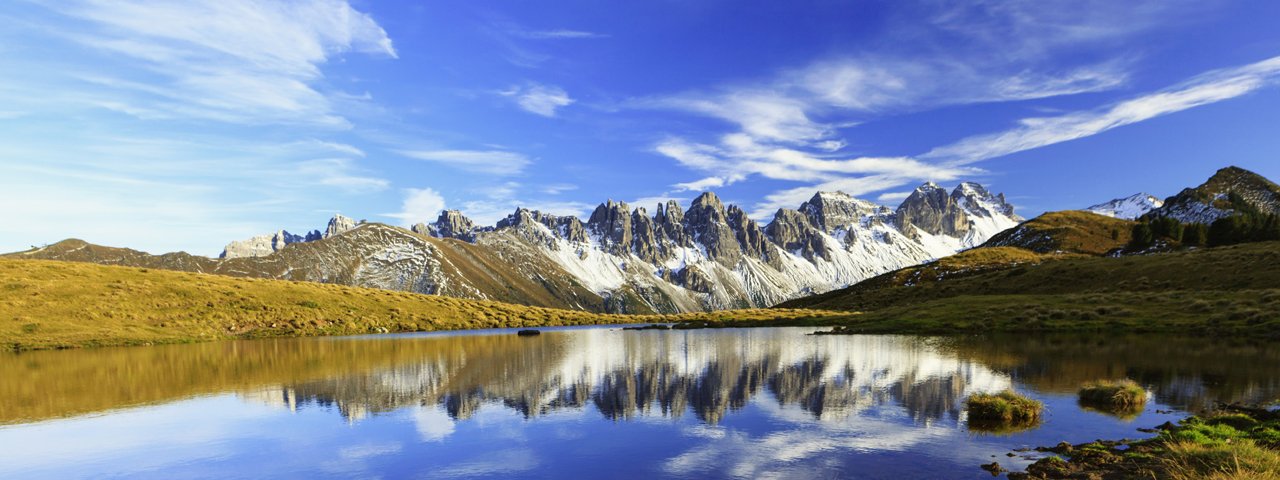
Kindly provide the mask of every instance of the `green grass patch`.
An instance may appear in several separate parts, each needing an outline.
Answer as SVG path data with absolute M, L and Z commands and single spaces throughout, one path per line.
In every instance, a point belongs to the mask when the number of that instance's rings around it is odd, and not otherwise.
M 970 424 L 979 424 L 984 426 L 995 425 L 1025 425 L 1038 423 L 1041 419 L 1043 408 L 1043 403 L 1009 390 L 997 393 L 976 393 L 969 396 L 966 401 Z
M 1124 379 L 1116 381 L 1106 380 L 1091 382 L 1084 385 L 1078 392 L 1080 402 L 1084 404 L 1118 410 L 1141 410 L 1148 398 L 1146 390 L 1131 379 Z
M 1223 247 L 1115 258 L 1043 254 L 1008 247 L 975 249 L 932 263 L 910 267 L 869 279 L 851 287 L 780 304 L 787 308 L 814 308 L 857 313 L 835 333 L 924 333 L 1067 331 L 1115 331 L 1204 333 L 1218 335 L 1249 335 L 1280 338 L 1280 242 L 1263 242 Z
M 1164 478 L 1178 480 L 1207 479 L 1230 480 L 1280 480 L 1280 443 L 1280 413 L 1260 409 L 1228 407 L 1228 411 L 1211 414 L 1203 417 L 1189 417 L 1178 424 L 1163 428 L 1155 438 L 1136 441 L 1102 441 L 1078 445 L 1061 444 L 1055 447 L 1042 447 L 1035 450 L 1068 456 L 1068 461 L 1052 456 L 1029 465 L 1026 472 L 1009 472 L 1010 480 L 1057 478 Z

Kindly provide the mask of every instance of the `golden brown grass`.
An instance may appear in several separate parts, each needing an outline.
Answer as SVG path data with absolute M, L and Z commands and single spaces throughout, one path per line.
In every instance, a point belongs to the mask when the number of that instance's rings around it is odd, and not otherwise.
M 1248 439 L 1239 439 L 1231 444 L 1217 445 L 1207 445 L 1191 441 L 1168 442 L 1167 472 L 1171 480 L 1280 480 L 1280 452 L 1262 447 Z
M 1145 405 L 1147 398 L 1147 393 L 1145 389 L 1129 378 L 1116 381 L 1108 380 L 1095 381 L 1085 384 L 1078 393 L 1080 402 L 1094 405 L 1119 409 L 1131 409 Z
M 337 285 L 242 278 L 149 269 L 53 261 L 1 259 L 0 264 L 0 348 L 16 350 L 161 343 L 177 343 L 247 337 L 339 335 L 390 332 L 650 322 L 725 321 L 756 323 L 764 321 L 815 322 L 841 315 L 830 312 L 764 309 L 665 316 L 615 315 L 534 307 Z
M 1014 427 L 1034 425 L 1040 421 L 1043 408 L 1043 403 L 1009 390 L 997 393 L 976 393 L 969 396 L 965 402 L 968 409 L 968 416 L 971 427 L 980 430 L 1000 430 L 992 427 Z
M 1132 228 L 1135 222 L 1127 220 L 1108 217 L 1084 211 L 1059 211 L 1046 213 L 1020 225 L 1017 230 L 1011 230 L 998 234 L 988 241 L 988 245 L 1006 245 L 1010 242 L 1017 242 L 1019 247 L 1040 252 L 1065 252 L 1092 255 L 1102 255 L 1114 249 L 1123 247 L 1130 241 Z M 1011 238 L 1016 234 L 1018 238 Z
M 1072 330 L 1200 331 L 1227 334 L 1280 336 L 1280 242 L 1262 242 L 1224 247 L 1116 258 L 1068 256 L 1033 264 L 1010 264 L 963 275 L 946 275 L 942 281 L 903 281 L 933 265 L 910 267 L 871 279 L 848 288 L 783 303 L 781 307 L 826 309 L 865 312 L 852 318 L 847 330 L 858 332 L 1050 331 Z

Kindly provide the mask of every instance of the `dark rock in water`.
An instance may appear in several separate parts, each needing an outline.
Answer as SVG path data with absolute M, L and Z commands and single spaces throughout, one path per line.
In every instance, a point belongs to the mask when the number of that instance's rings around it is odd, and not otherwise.
M 998 476 L 1002 473 L 1007 471 L 997 462 L 991 462 L 993 463 L 981 465 L 981 468 L 989 472 L 994 476 Z
M 526 329 L 524 330 L 520 330 L 515 333 L 519 336 L 535 336 L 540 335 L 540 330 Z
M 623 327 L 622 330 L 670 330 L 672 326 L 660 324 L 654 324 L 656 325 L 634 326 Z

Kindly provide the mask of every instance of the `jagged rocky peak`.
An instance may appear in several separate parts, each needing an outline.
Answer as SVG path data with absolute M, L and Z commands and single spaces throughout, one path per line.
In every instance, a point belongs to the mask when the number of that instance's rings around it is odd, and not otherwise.
M 695 199 L 684 214 L 683 225 L 685 232 L 689 235 L 692 242 L 702 245 L 705 249 L 708 257 L 730 268 L 737 264 L 742 257 L 742 252 L 737 240 L 735 232 L 729 226 L 726 212 L 723 204 L 714 193 L 706 192 Z
M 699 225 L 707 223 L 723 223 L 725 215 L 725 209 L 723 204 L 719 198 L 712 192 L 705 192 L 696 197 L 684 214 L 682 223 L 687 226 L 692 225 Z
M 870 202 L 855 198 L 843 192 L 817 192 L 812 198 L 800 206 L 799 211 L 808 217 L 813 226 L 827 233 L 831 233 L 840 228 L 848 228 L 853 225 L 858 225 L 864 217 L 878 212 L 885 208 Z
M 624 202 L 616 202 L 610 200 L 599 205 L 592 213 L 587 223 L 587 228 L 610 252 L 620 254 L 630 249 L 632 242 L 632 215 L 629 206 Z
M 1231 215 L 1237 207 L 1230 201 L 1233 196 L 1265 213 L 1280 213 L 1280 187 L 1264 177 L 1248 170 L 1239 167 L 1231 166 L 1219 170 L 1203 184 L 1195 188 L 1184 189 L 1176 195 L 1165 200 L 1164 205 L 1151 211 L 1150 215 L 1176 218 L 1184 222 L 1210 223 L 1218 219 Z
M 819 234 L 819 230 L 811 223 L 811 217 L 797 210 L 787 209 L 779 209 L 775 214 L 773 219 L 765 228 L 765 233 L 778 245 L 786 251 L 796 253 L 811 261 L 816 257 L 820 257 L 826 260 L 830 259 L 828 251 L 823 236 Z
M 678 246 L 690 246 L 689 239 L 684 229 L 683 224 L 684 215 L 679 203 L 674 200 L 670 200 L 664 205 L 660 203 L 657 207 L 654 219 L 657 229 L 661 231 L 665 237 Z
M 428 225 L 420 222 L 411 226 L 410 230 L 415 233 L 423 235 L 432 236 L 438 236 L 433 226 Z
M 531 228 L 537 229 L 543 226 L 553 237 L 566 239 L 571 242 L 584 243 L 588 241 L 588 235 L 580 219 L 574 216 L 559 216 L 525 208 L 518 208 L 515 212 L 498 222 L 495 228 L 500 229 L 514 228 L 527 235 L 534 234 L 539 237 L 536 233 L 528 230 Z M 551 239 L 542 239 L 548 241 Z
M 777 256 L 773 245 L 758 224 L 747 215 L 742 209 L 735 205 L 729 205 L 726 210 L 726 219 L 729 227 L 734 233 L 734 237 L 740 248 L 743 255 L 754 258 L 762 259 L 771 264 L 777 261 Z
M 1138 193 L 1133 195 L 1088 207 L 1086 211 L 1110 217 L 1130 220 L 1135 219 L 1153 210 L 1163 206 L 1164 202 L 1158 198 L 1146 193 Z
M 434 235 L 443 238 L 455 238 L 469 242 L 474 241 L 476 226 L 470 219 L 457 210 L 442 210 L 437 219 L 431 226 L 434 230 Z
M 288 244 L 307 241 L 314 235 L 318 236 L 318 232 L 310 232 L 306 237 L 290 233 L 284 230 L 273 233 L 255 236 L 245 240 L 231 242 L 225 246 L 219 258 L 234 258 L 267 256 L 278 251 Z
M 326 229 L 323 235 L 323 238 L 328 238 L 354 228 L 358 225 L 356 221 L 340 214 L 335 214 L 329 221 Z
M 1020 220 L 1014 212 L 1014 207 L 1007 203 L 1003 193 L 993 195 L 982 185 L 972 182 L 962 182 L 955 188 L 951 194 L 952 199 L 969 214 L 984 217 L 1005 216 L 1016 220 Z
M 632 250 L 639 258 L 652 263 L 656 263 L 664 257 L 669 247 L 663 240 L 664 236 L 655 219 L 648 216 L 647 211 L 642 207 L 638 207 L 631 213 L 632 237 Z
M 928 234 L 959 237 L 968 232 L 969 224 L 968 215 L 945 189 L 932 182 L 928 182 L 914 190 L 895 211 L 895 224 L 902 233 L 914 238 L 917 234 L 911 227 Z

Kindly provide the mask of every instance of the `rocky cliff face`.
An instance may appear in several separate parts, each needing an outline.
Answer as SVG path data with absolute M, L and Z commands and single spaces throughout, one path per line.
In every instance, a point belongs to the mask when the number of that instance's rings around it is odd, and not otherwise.
M 330 220 L 323 234 L 317 230 L 304 237 L 282 231 L 230 244 L 221 260 L 178 254 L 152 256 L 137 252 L 69 244 L 35 253 L 51 258 L 345 284 L 547 306 L 621 312 L 669 312 L 769 306 L 797 296 L 839 288 L 883 272 L 937 258 L 977 244 L 1020 220 L 1003 198 L 975 184 L 962 184 L 951 192 L 926 183 L 895 209 L 835 192 L 820 192 L 796 209 L 780 209 L 764 227 L 736 205 L 726 205 L 711 192 L 697 196 L 686 209 L 674 201 L 656 205 L 651 216 L 647 210 L 611 200 L 597 206 L 585 223 L 574 216 L 561 216 L 520 208 L 491 227 L 478 226 L 459 211 L 444 211 L 430 224 L 420 223 L 407 230 L 380 224 L 367 224 L 339 215 Z
M 920 233 L 958 237 L 968 233 L 969 223 L 968 215 L 946 190 L 933 183 L 928 183 L 916 189 L 898 208 L 894 218 L 895 224 L 901 232 L 912 238 L 919 238 Z
M 328 238 L 356 228 L 357 222 L 352 219 L 339 214 L 337 214 L 331 218 L 323 235 L 323 238 Z
M 679 311 L 768 305 L 802 294 L 833 289 L 896 268 L 943 256 L 980 243 L 1001 230 L 1015 226 L 1020 220 L 1001 195 L 993 195 L 978 184 L 965 183 L 950 192 L 926 183 L 897 210 L 836 192 L 821 192 L 795 210 L 782 209 L 763 227 L 736 205 L 726 205 L 712 192 L 701 194 L 685 209 L 673 201 L 656 205 L 652 217 L 645 208 L 635 208 L 622 202 L 606 201 L 594 210 L 584 225 L 574 217 L 561 217 L 521 209 L 498 223 L 492 231 L 475 234 L 475 243 L 508 258 L 542 257 L 551 259 L 578 282 L 605 299 L 606 309 L 618 311 Z
M 445 210 L 440 213 L 435 222 L 426 228 L 427 232 L 418 232 L 444 238 L 455 238 L 466 241 L 473 241 L 476 228 L 475 224 L 458 210 Z
M 275 253 L 288 244 L 320 239 L 320 233 L 316 231 L 311 232 L 306 236 L 295 235 L 283 230 L 271 234 L 259 235 L 246 240 L 230 242 L 224 249 L 218 258 L 232 258 L 265 256 Z

